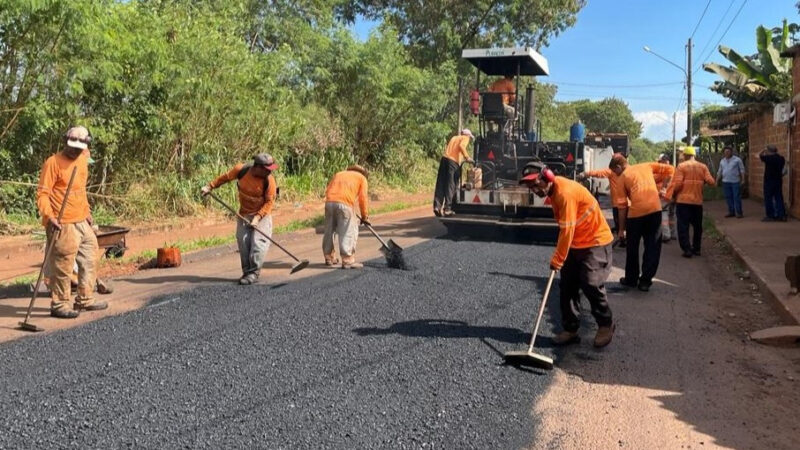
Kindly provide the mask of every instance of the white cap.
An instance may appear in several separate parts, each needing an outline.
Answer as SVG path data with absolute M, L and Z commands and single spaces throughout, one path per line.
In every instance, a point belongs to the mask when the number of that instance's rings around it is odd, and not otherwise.
M 462 135 L 466 135 L 473 139 L 475 138 L 475 137 L 472 132 L 468 129 L 464 128 L 466 129 L 462 129 L 461 132 Z
M 82 126 L 77 126 L 69 129 L 66 134 L 67 141 L 66 145 L 72 148 L 83 150 L 88 148 L 88 139 L 89 134 L 88 129 Z

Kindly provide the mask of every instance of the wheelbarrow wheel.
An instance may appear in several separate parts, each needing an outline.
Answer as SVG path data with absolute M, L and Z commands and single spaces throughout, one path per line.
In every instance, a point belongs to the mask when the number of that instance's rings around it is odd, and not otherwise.
M 110 259 L 113 258 L 119 258 L 123 257 L 127 249 L 124 244 L 118 243 L 106 249 L 105 254 L 106 258 Z

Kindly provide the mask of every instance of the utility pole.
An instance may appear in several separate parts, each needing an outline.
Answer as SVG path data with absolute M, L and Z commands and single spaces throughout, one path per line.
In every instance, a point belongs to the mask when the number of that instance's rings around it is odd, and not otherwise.
M 673 111 L 673 123 L 672 132 L 673 154 L 673 166 L 677 167 L 677 157 L 676 134 L 676 127 L 677 113 Z
M 692 146 L 692 137 L 693 133 L 692 126 L 692 40 L 691 36 L 688 40 L 687 49 L 687 66 L 686 68 L 687 84 L 687 145 Z

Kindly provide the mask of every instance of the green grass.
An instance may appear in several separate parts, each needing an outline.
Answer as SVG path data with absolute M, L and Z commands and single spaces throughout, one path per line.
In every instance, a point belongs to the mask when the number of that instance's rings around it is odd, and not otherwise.
M 0 286 L 5 287 L 12 287 L 27 286 L 35 283 L 38 277 L 38 273 L 34 273 L 17 277 L 13 279 L 3 282 Z
M 308 228 L 314 228 L 324 224 L 324 215 L 317 215 L 310 218 L 293 220 L 286 224 L 278 226 L 274 228 L 274 233 L 277 234 L 292 232 Z

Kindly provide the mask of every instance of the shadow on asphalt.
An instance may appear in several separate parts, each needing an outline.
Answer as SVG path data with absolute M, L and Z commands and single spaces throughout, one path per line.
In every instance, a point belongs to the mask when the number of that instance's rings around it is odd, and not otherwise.
M 370 327 L 366 328 L 357 328 L 352 331 L 360 336 L 365 336 L 395 334 L 410 337 L 470 338 L 487 339 L 513 344 L 527 342 L 531 335 L 515 328 L 505 327 L 479 326 L 471 326 L 467 322 L 442 319 L 421 319 L 409 321 L 399 322 L 387 328 Z

